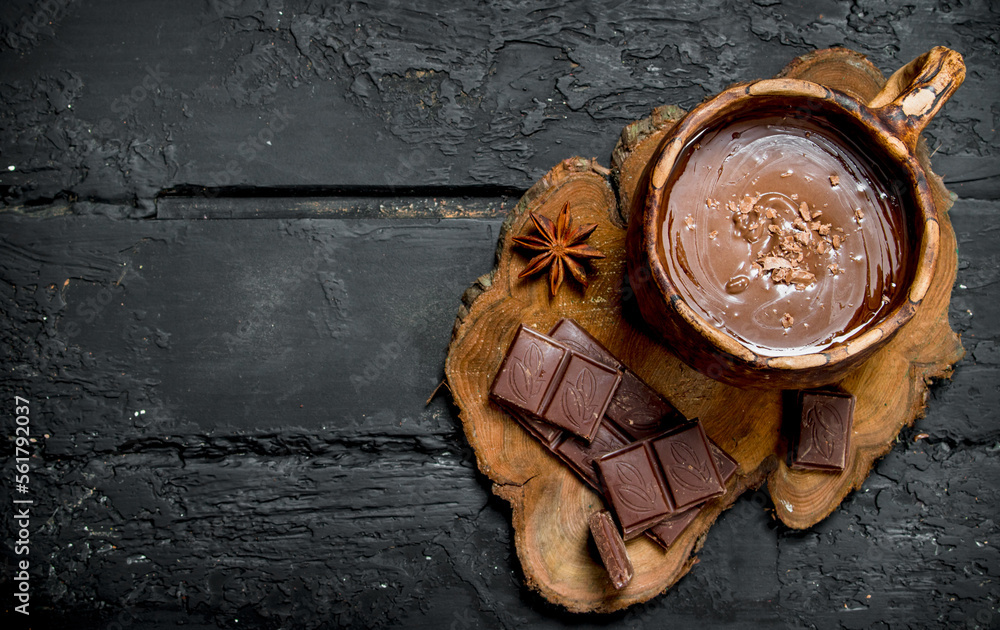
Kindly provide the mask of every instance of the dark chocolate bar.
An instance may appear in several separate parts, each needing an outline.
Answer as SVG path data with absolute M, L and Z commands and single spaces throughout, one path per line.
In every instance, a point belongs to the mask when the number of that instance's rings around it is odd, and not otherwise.
M 845 392 L 815 390 L 799 392 L 799 435 L 790 467 L 797 469 L 840 472 L 844 469 L 850 444 L 855 402 L 855 396 Z
M 606 417 L 633 439 L 641 439 L 660 432 L 665 428 L 683 421 L 683 416 L 666 400 L 617 359 L 603 344 L 572 319 L 563 318 L 548 332 L 551 338 L 573 350 L 588 356 L 622 372 L 622 379 L 606 412 Z
M 591 514 L 588 520 L 589 527 L 601 560 L 607 571 L 614 587 L 619 590 L 628 585 L 634 574 L 633 566 L 627 552 L 622 538 L 608 511 L 601 510 Z
M 492 385 L 491 394 L 495 399 L 502 403 L 529 414 L 538 415 L 545 406 L 551 385 L 558 375 L 565 359 L 570 351 L 549 338 L 521 324 L 518 329 Z
M 693 422 L 682 426 L 652 441 L 652 447 L 657 456 L 676 510 L 683 510 L 725 493 L 725 488 L 710 451 L 708 440 L 699 422 Z
M 589 441 L 593 439 L 621 378 L 618 371 L 583 355 L 570 351 L 568 359 L 560 377 L 553 384 L 553 393 L 544 410 L 540 415 L 543 420 L 562 428 Z
M 516 413 L 541 420 L 579 436 L 588 441 L 593 439 L 621 378 L 618 370 L 567 348 L 550 338 L 522 325 L 518 329 L 492 385 L 490 394 L 498 402 Z M 552 434 L 540 427 L 533 427 L 533 433 Z
M 616 359 L 602 344 L 571 319 L 562 319 L 552 330 L 553 339 L 522 326 L 518 331 L 494 381 L 491 396 L 506 408 L 525 429 L 588 484 L 603 494 L 595 462 L 605 456 L 642 440 L 647 459 L 657 460 L 650 438 L 660 439 L 685 428 L 675 425 L 686 420 L 673 406 Z M 557 390 L 570 397 L 568 384 L 579 385 L 564 377 L 571 372 L 567 367 L 574 356 L 586 356 L 621 375 L 602 419 L 597 422 L 590 442 L 545 420 L 545 410 L 556 404 Z M 659 523 L 645 532 L 667 548 L 700 511 L 699 505 L 683 511 L 666 510 Z M 737 463 L 709 439 L 708 448 L 724 486 L 737 469 Z M 668 487 L 659 463 L 654 463 L 650 469 L 654 476 L 653 487 L 662 490 L 662 496 L 656 499 L 670 508 L 673 494 Z M 599 371 L 594 362 L 580 364 Z M 645 526 L 657 522 L 655 518 L 637 525 Z M 546 391 L 540 394 L 529 383 L 542 382 L 534 387 Z M 578 368 L 575 372 L 578 383 L 580 378 Z M 601 370 L 602 377 L 611 372 Z M 661 433 L 665 427 L 672 427 L 665 433 Z
M 648 441 L 640 441 L 603 456 L 596 463 L 605 497 L 611 505 L 625 540 L 631 540 L 675 511 L 675 507 L 671 502 Z
M 725 492 L 725 486 L 714 460 L 711 445 L 698 420 L 692 420 L 665 433 L 638 441 L 602 457 L 596 462 L 605 496 L 609 501 L 627 540 L 667 518 Z

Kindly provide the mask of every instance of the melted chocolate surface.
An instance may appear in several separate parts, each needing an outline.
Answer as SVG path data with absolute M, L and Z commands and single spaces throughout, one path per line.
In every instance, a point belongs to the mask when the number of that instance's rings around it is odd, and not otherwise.
M 842 142 L 820 121 L 777 115 L 731 121 L 704 133 L 685 148 L 673 172 L 662 227 L 663 258 L 669 278 L 687 303 L 700 315 L 763 356 L 804 354 L 820 351 L 859 333 L 867 324 L 886 315 L 904 287 L 909 251 L 909 237 L 898 198 L 882 183 L 890 180 L 860 149 Z

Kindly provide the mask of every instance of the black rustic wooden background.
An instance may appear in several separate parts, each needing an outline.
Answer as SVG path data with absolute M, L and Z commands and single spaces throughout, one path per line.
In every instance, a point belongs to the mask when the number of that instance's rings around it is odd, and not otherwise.
M 3 612 L 14 620 L 14 542 L 11 500 L 30 496 L 30 619 L 33 628 L 595 627 L 816 628 L 1000 627 L 1000 423 L 1000 147 L 1000 7 L 992 0 L 729 1 L 488 3 L 393 0 L 354 3 L 281 0 L 4 0 L 0 5 L 0 415 L 3 419 Z M 926 416 L 904 432 L 864 485 L 825 521 L 806 531 L 792 531 L 773 521 L 764 492 L 745 496 L 712 528 L 698 565 L 669 593 L 613 616 L 570 615 L 526 589 L 513 546 L 509 507 L 489 493 L 446 392 L 425 403 L 437 385 L 462 290 L 492 266 L 498 226 L 524 190 L 564 157 L 595 156 L 606 166 L 621 127 L 667 102 L 689 108 L 734 81 L 773 75 L 794 55 L 840 45 L 861 51 L 887 73 L 938 43 L 964 53 L 968 80 L 925 133 L 936 169 L 958 197 L 950 215 L 958 235 L 960 267 L 949 314 L 968 351 L 950 380 L 931 387 Z M 14 396 L 29 399 L 32 437 L 29 493 L 14 490 Z

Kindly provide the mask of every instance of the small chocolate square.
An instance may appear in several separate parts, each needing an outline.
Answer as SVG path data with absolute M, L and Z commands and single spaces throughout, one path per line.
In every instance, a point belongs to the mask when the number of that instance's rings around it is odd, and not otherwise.
M 615 369 L 619 369 L 623 367 L 620 361 L 602 344 L 578 323 L 571 319 L 563 318 L 550 330 L 549 336 L 563 345 L 574 351 L 587 356 Z
M 622 375 L 622 380 L 605 414 L 627 434 L 636 439 L 648 437 L 684 420 L 683 416 L 668 402 L 630 370 L 625 370 Z
M 561 429 L 550 424 L 536 419 L 522 412 L 510 411 L 516 420 L 530 433 L 537 439 L 551 448 L 563 437 L 564 433 Z
M 823 391 L 801 391 L 799 398 L 800 424 L 798 440 L 791 466 L 797 469 L 829 471 L 839 472 L 843 470 L 846 464 L 852 429 L 855 397 L 845 392 Z
M 709 439 L 709 446 L 712 456 L 722 480 L 724 486 L 735 473 L 739 468 L 739 463 L 723 449 L 716 444 L 713 440 Z
M 540 414 L 541 418 L 589 441 L 593 439 L 603 416 L 620 380 L 620 376 L 618 371 L 581 354 L 570 352 L 569 359 L 560 378 L 554 386 L 554 392 L 544 411 Z
M 581 476 L 598 490 L 601 486 L 594 466 L 594 461 L 607 454 L 617 450 L 627 445 L 629 440 L 610 425 L 602 422 L 593 439 L 589 444 L 581 438 L 569 436 L 554 448 L 557 454 Z
M 701 511 L 701 507 L 693 507 L 682 512 L 669 516 L 649 529 L 647 533 L 651 535 L 655 541 L 665 548 L 669 548 L 680 536 L 683 532 L 695 519 Z
M 648 530 L 648 534 L 664 548 L 669 548 L 705 507 L 704 503 L 668 517 Z M 722 478 L 723 486 L 729 481 L 739 468 L 738 463 L 727 453 L 711 440 L 709 440 L 709 448 Z
M 491 396 L 502 404 L 508 405 L 517 410 L 537 415 L 545 401 L 548 389 L 559 372 L 563 359 L 570 353 L 567 349 L 522 324 L 512 341 L 505 358 L 494 380 L 491 390 Z
M 647 443 L 639 442 L 604 456 L 596 461 L 606 500 L 610 502 L 623 533 L 625 540 L 631 540 L 674 511 Z
M 588 522 L 591 533 L 601 559 L 615 588 L 619 590 L 627 586 L 634 574 L 634 569 L 626 550 L 624 542 L 608 511 L 600 510 L 589 517 Z
M 699 421 L 693 421 L 653 441 L 652 445 L 664 474 L 675 508 L 681 510 L 698 504 L 710 498 L 723 494 L 726 490 L 709 448 L 708 440 Z

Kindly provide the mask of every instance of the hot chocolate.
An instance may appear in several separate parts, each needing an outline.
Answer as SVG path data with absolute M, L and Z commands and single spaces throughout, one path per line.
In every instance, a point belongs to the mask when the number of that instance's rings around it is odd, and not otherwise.
M 899 200 L 883 183 L 892 180 L 860 148 L 844 144 L 818 120 L 806 120 L 788 114 L 731 121 L 708 130 L 687 145 L 672 173 L 662 228 L 662 257 L 667 274 L 685 302 L 700 315 L 762 356 L 808 354 L 850 339 L 867 324 L 889 312 L 907 279 L 908 235 Z

